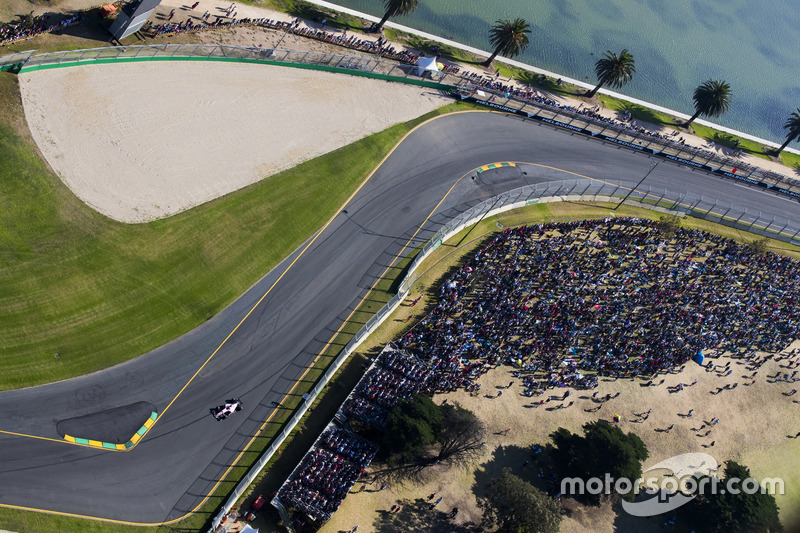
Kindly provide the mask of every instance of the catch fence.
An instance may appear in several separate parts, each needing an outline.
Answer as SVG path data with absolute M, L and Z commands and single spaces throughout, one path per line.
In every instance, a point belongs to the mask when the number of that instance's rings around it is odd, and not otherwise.
M 389 61 L 378 55 L 366 54 L 341 54 L 313 51 L 298 51 L 285 49 L 204 44 L 160 44 L 149 45 L 122 46 L 53 52 L 41 54 L 26 53 L 0 57 L 0 69 L 13 69 L 18 72 L 26 72 L 38 70 L 95 63 L 128 62 L 168 60 L 231 61 L 288 66 L 349 73 L 366 77 L 386 79 L 436 88 L 449 91 L 452 87 L 437 79 L 418 77 L 416 65 L 395 61 Z
M 495 109 L 518 114 L 643 152 L 765 188 L 800 199 L 800 180 L 745 163 L 740 157 L 689 146 L 680 141 L 680 136 L 653 135 L 635 128 L 626 122 L 591 117 L 586 109 L 560 105 L 537 94 L 533 87 L 526 90 L 509 90 L 491 78 L 447 70 L 421 76 L 414 64 L 385 59 L 377 49 L 372 53 L 352 50 L 350 55 L 313 51 L 297 51 L 286 49 L 204 44 L 160 44 L 151 45 L 122 46 L 36 54 L 25 52 L 0 57 L 0 70 L 26 71 L 97 62 L 164 60 L 204 60 L 252 62 L 340 72 L 425 86 L 460 94 L 462 98 Z
M 547 182 L 523 187 L 506 192 L 484 201 L 466 210 L 443 225 L 433 237 L 428 240 L 409 267 L 396 295 L 365 323 L 337 356 L 309 393 L 303 395 L 304 401 L 278 435 L 235 488 L 212 522 L 211 532 L 215 531 L 226 515 L 257 477 L 289 434 L 300 421 L 312 403 L 345 361 L 377 327 L 385 321 L 400 305 L 418 277 L 415 272 L 422 262 L 444 242 L 466 228 L 485 218 L 507 211 L 540 203 L 567 201 L 591 201 L 638 205 L 667 213 L 677 213 L 699 218 L 800 246 L 800 221 L 781 218 L 753 209 L 722 202 L 706 196 L 675 192 L 649 186 L 641 189 L 632 190 L 621 182 L 602 182 L 586 179 L 572 179 L 558 182 Z

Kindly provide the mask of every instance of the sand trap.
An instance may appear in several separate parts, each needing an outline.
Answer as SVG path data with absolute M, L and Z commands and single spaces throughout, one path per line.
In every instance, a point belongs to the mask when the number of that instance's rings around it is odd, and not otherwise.
M 64 182 L 83 202 L 112 219 L 125 222 L 140 222 L 166 217 L 236 190 L 299 163 L 348 144 L 367 135 L 421 115 L 450 101 L 432 89 L 346 75 L 283 67 L 211 62 L 164 62 L 90 65 L 20 74 L 20 86 L 28 127 L 47 161 Z

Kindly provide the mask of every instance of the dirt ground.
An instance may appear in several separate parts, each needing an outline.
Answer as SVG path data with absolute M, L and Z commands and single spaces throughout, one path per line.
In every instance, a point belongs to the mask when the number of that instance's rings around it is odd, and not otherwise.
M 661 375 L 665 383 L 656 387 L 643 387 L 643 381 L 600 379 L 599 395 L 620 393 L 619 397 L 609 401 L 597 413 L 586 411 L 596 407 L 589 392 L 573 391 L 574 406 L 557 410 L 558 400 L 536 407 L 533 400 L 562 394 L 563 390 L 553 391 L 540 398 L 530 398 L 521 394 L 523 389 L 508 367 L 499 367 L 481 379 L 482 393 L 476 398 L 463 391 L 435 396 L 435 402 L 456 402 L 476 413 L 488 428 L 487 448 L 473 471 L 435 467 L 428 483 L 395 485 L 379 492 L 379 483 L 357 484 L 329 523 L 320 531 L 327 533 L 348 531 L 357 524 L 360 531 L 424 531 L 437 532 L 453 530 L 470 522 L 478 524 L 481 516 L 476 501 L 490 480 L 506 466 L 523 479 L 534 481 L 538 472 L 530 451 L 531 444 L 548 444 L 549 434 L 561 426 L 578 433 L 582 424 L 597 420 L 610 421 L 615 414 L 622 418 L 620 429 L 640 435 L 651 454 L 643 469 L 677 454 L 699 452 L 710 454 L 721 464 L 728 459 L 744 461 L 755 453 L 765 452 L 788 458 L 800 456 L 800 439 L 791 438 L 800 428 L 800 406 L 795 397 L 784 396 L 796 385 L 770 380 L 788 361 L 769 362 L 760 369 L 753 386 L 745 386 L 743 375 L 749 375 L 742 360 L 732 360 L 723 356 L 713 362 L 723 367 L 729 359 L 734 372 L 726 378 L 694 363 L 687 364 L 684 372 Z M 662 518 L 637 519 L 616 511 L 608 504 L 598 508 L 585 508 L 565 500 L 565 508 L 570 509 L 562 523 L 561 531 L 567 533 L 591 531 L 596 533 L 637 532 L 659 529 Z M 756 478 L 783 477 L 797 487 L 799 473 L 783 469 L 765 471 L 745 462 Z M 693 430 L 716 416 L 720 421 L 706 438 Z M 430 512 L 425 500 L 431 492 L 443 497 L 442 503 Z M 668 388 L 682 382 L 687 385 L 696 379 L 698 384 L 672 394 Z M 796 521 L 798 509 L 783 508 L 782 519 Z M 739 382 L 738 388 L 711 395 L 719 387 Z M 460 510 L 455 520 L 447 520 L 446 515 L 455 506 Z M 645 422 L 633 414 L 653 409 Z M 796 498 L 778 498 L 778 505 L 796 502 Z M 399 513 L 387 512 L 394 503 L 403 507 Z M 658 432 L 673 424 L 674 430 Z M 691 409 L 695 409 L 691 417 L 683 416 Z
M 282 70 L 278 67 L 172 63 L 168 68 L 149 64 L 92 66 L 27 73 L 21 76 L 26 115 L 35 140 L 50 165 L 77 196 L 90 206 L 112 218 L 127 222 L 140 222 L 174 214 L 237 189 L 398 122 L 413 118 L 449 101 L 431 91 L 339 75 L 312 76 L 305 70 L 293 69 L 274 76 L 265 72 Z M 280 42 L 282 48 L 354 54 L 360 53 L 278 31 L 251 26 L 153 38 L 150 43 L 183 42 L 274 47 Z M 77 10 L 98 6 L 97 0 L 10 0 L 0 3 L 0 19 L 9 20 L 21 14 Z M 196 10 L 180 0 L 164 0 L 150 19 L 156 24 L 167 20 L 170 10 L 175 10 L 173 21 L 200 19 L 204 11 L 222 15 L 230 2 L 218 0 L 200 0 Z M 257 17 L 290 20 L 291 15 L 240 3 L 236 9 L 236 18 Z M 81 47 L 107 46 L 110 36 L 95 28 L 94 41 L 81 42 Z M 22 44 L 26 50 L 38 43 L 54 44 L 62 36 L 45 34 Z M 748 161 L 789 175 L 791 171 L 771 161 L 757 160 Z M 705 140 L 686 135 L 687 143 L 708 148 Z M 462 69 L 489 75 L 484 68 L 474 65 L 461 65 Z M 575 101 L 556 95 L 548 95 L 561 103 L 579 105 Z M 303 26 L 321 26 L 318 22 L 305 20 Z M 131 36 L 124 44 L 141 44 Z M 269 121 L 282 124 L 280 128 L 269 128 Z M 208 157 L 194 157 L 199 152 Z
M 347 531 L 357 524 L 361 531 L 451 531 L 468 522 L 480 522 L 475 501 L 491 478 L 507 465 L 519 476 L 533 480 L 537 476 L 532 466 L 522 467 L 531 444 L 548 442 L 548 435 L 560 425 L 576 432 L 584 422 L 620 415 L 622 430 L 639 433 L 651 452 L 645 468 L 674 454 L 701 451 L 713 455 L 719 463 L 729 459 L 742 460 L 757 478 L 783 476 L 796 497 L 777 497 L 783 520 L 797 521 L 800 511 L 788 505 L 796 503 L 800 482 L 800 439 L 786 438 L 800 430 L 800 406 L 794 397 L 784 396 L 793 386 L 767 379 L 781 369 L 774 361 L 762 367 L 753 386 L 744 386 L 742 376 L 748 373 L 738 360 L 731 362 L 734 373 L 726 378 L 689 363 L 683 373 L 665 375 L 662 386 L 642 388 L 640 382 L 601 380 L 599 393 L 621 393 L 595 413 L 585 411 L 595 405 L 585 392 L 574 393 L 575 405 L 567 409 L 553 410 L 546 406 L 533 408 L 531 398 L 523 397 L 518 383 L 505 390 L 501 398 L 471 397 L 462 392 L 437 396 L 436 401 L 456 401 L 480 415 L 489 428 L 488 447 L 474 470 L 443 469 L 433 472 L 430 481 L 422 485 L 398 485 L 379 492 L 376 485 L 358 484 L 323 532 Z M 231 126 L 202 141 L 194 137 L 195 145 L 178 137 L 182 121 L 196 120 L 192 125 L 233 112 L 231 99 L 243 108 L 234 112 L 237 119 L 248 113 L 270 118 L 279 111 L 276 106 L 253 108 L 261 105 L 244 96 L 255 90 L 249 85 L 237 93 L 198 93 L 192 96 L 191 105 L 184 105 L 186 94 L 177 90 L 151 111 L 147 123 L 129 125 L 136 139 L 147 139 L 161 128 L 170 132 L 165 142 L 175 142 L 173 156 L 186 151 L 198 154 L 197 142 L 218 143 L 232 136 L 237 140 L 247 136 Z M 561 529 L 566 532 L 646 531 L 659 523 L 628 518 L 606 506 L 596 509 L 572 508 Z M 95 0 L 5 0 L 0 3 L 0 19 L 9 20 L 19 13 L 90 8 L 100 3 Z M 196 42 L 273 46 L 281 36 L 276 32 L 243 28 L 233 31 L 205 32 L 191 38 Z M 173 182 L 181 173 L 180 162 L 196 170 L 198 160 L 167 158 L 158 170 L 158 187 Z M 513 379 L 505 366 L 488 374 L 482 381 L 485 393 L 504 387 Z M 82 127 L 112 151 L 115 144 L 101 133 L 106 124 L 100 117 L 91 117 Z M 247 161 L 259 176 L 278 168 L 283 161 L 259 153 L 259 159 Z M 318 49 L 329 46 L 303 39 L 286 38 L 284 47 L 296 49 Z M 444 499 L 434 511 L 415 509 L 421 499 L 434 492 Z M 721 420 L 708 437 L 699 437 L 693 429 L 714 416 Z M 176 205 L 173 200 L 143 195 L 150 206 L 167 211 Z M 158 10 L 161 17 L 174 7 L 184 16 L 183 2 L 166 0 Z M 697 384 L 678 393 L 669 393 L 667 386 L 699 380 Z M 200 188 L 212 197 L 224 192 L 213 181 Z M 198 13 L 230 2 L 201 1 Z M 741 386 L 715 395 L 708 392 L 734 381 Z M 300 118 L 296 115 L 291 118 L 307 129 L 318 116 Z M 297 78 L 285 81 L 289 87 L 298 82 L 304 91 L 313 80 Z M 633 414 L 654 409 L 647 422 L 637 423 Z M 288 98 L 289 88 L 273 86 L 270 94 Z M 120 93 L 96 94 L 94 102 L 114 100 Z M 342 114 L 355 114 L 352 100 L 341 102 Z M 160 118 L 173 113 L 183 113 L 167 128 Z M 288 100 L 273 99 L 259 92 L 260 99 L 290 107 Z M 187 70 L 180 78 L 196 79 L 206 74 Z M 108 110 L 105 119 L 117 121 L 117 131 L 127 127 Z M 38 108 L 56 123 L 54 107 Z M 447 521 L 446 515 L 455 506 L 460 511 L 455 521 Z M 83 138 L 82 153 L 91 160 L 90 143 Z M 216 158 L 224 160 L 225 148 L 214 145 Z M 306 137 L 304 153 L 319 140 Z M 400 513 L 387 513 L 392 504 L 401 504 Z M 260 11 L 258 15 L 276 18 L 286 15 Z M 408 99 L 429 98 L 417 90 Z M 222 88 L 218 81 L 208 81 L 223 91 L 234 91 L 231 87 Z M 147 89 L 133 85 L 124 95 Z M 246 122 L 261 134 L 263 124 Z M 240 6 L 240 16 L 254 16 L 245 11 L 250 6 Z M 125 161 L 116 160 L 107 163 L 111 169 Z M 38 142 L 44 153 L 49 140 Z M 73 68 L 48 72 L 68 74 Z M 680 417 L 691 409 L 695 409 L 692 417 Z M 268 524 L 258 524 L 262 531 L 270 531 Z M 672 432 L 657 432 L 673 424 Z M 357 89 L 344 96 L 362 95 Z M 702 145 L 705 141 L 693 138 L 692 143 Z M 103 188 L 101 182 L 86 187 Z M 201 196 L 194 196 L 192 202 L 203 201 Z M 510 427 L 508 434 L 499 433 Z
M 146 62 L 83 66 L 19 74 L 20 88 L 28 126 L 45 159 L 72 191 L 88 205 L 112 219 L 125 222 L 140 222 L 169 216 L 241 188 L 263 178 L 450 103 L 451 99 L 430 89 L 360 77 L 286 67 L 218 62 Z

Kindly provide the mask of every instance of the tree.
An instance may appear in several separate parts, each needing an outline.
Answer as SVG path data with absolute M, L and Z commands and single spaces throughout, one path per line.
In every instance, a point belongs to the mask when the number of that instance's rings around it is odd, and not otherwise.
M 744 481 L 751 477 L 749 470 L 744 466 L 730 460 L 725 463 L 724 477 L 726 483 L 717 483 L 716 486 L 725 490 L 712 490 L 708 488 L 714 486 L 713 481 L 703 479 L 709 476 L 704 476 L 698 479 L 698 486 L 703 486 L 707 488 L 680 511 L 687 523 L 691 523 L 697 530 L 707 533 L 775 533 L 783 530 L 779 517 L 778 509 L 774 496 L 759 488 L 757 492 L 749 494 L 751 486 Z
M 424 394 L 418 394 L 409 400 L 400 403 L 389 413 L 385 432 L 381 445 L 381 456 L 391 464 L 396 463 L 410 463 L 418 459 L 426 448 L 434 444 L 442 433 L 442 415 L 439 408 L 430 397 Z
M 727 82 L 709 79 L 696 88 L 693 95 L 694 106 L 696 111 L 694 115 L 683 125 L 687 127 L 701 114 L 706 116 L 717 117 L 723 114 L 728 110 L 732 96 L 730 86 Z
M 518 55 L 524 51 L 529 45 L 528 34 L 531 32 L 529 24 L 523 19 L 517 18 L 512 21 L 508 20 L 498 20 L 490 30 L 490 43 L 494 46 L 494 50 L 490 57 L 483 64 L 486 66 L 490 65 L 497 55 L 501 53 L 506 57 L 513 57 Z
M 765 237 L 758 239 L 754 240 L 747 244 L 747 248 L 753 253 L 761 256 L 765 255 L 768 251 L 769 247 L 769 239 Z
M 418 6 L 418 0 L 385 0 L 384 3 L 386 11 L 383 17 L 374 29 L 375 33 L 381 31 L 386 21 L 391 17 L 398 15 L 407 15 L 413 12 Z
M 448 404 L 441 406 L 442 422 L 442 431 L 437 440 L 439 447 L 437 458 L 440 462 L 465 466 L 475 460 L 485 445 L 485 425 L 470 411 L 461 407 L 457 402 L 453 405 Z
M 484 524 L 488 527 L 499 526 L 499 533 L 558 533 L 561 519 L 559 504 L 552 498 L 529 483 L 512 474 L 509 469 L 505 468 L 498 478 L 494 479 L 486 488 L 486 496 L 478 499 L 478 504 L 483 512 Z
M 594 96 L 599 89 L 604 85 L 608 85 L 614 88 L 620 88 L 632 79 L 635 69 L 635 62 L 633 57 L 626 48 L 618 55 L 606 50 L 603 58 L 599 59 L 595 65 L 595 72 L 598 79 L 598 83 L 592 90 L 587 92 L 586 96 L 590 98 Z
M 666 240 L 670 240 L 674 237 L 681 226 L 680 218 L 677 215 L 671 214 L 661 216 L 656 224 L 656 228 L 659 232 Z
M 795 140 L 800 140 L 800 107 L 797 111 L 792 113 L 784 125 L 783 128 L 787 130 L 786 141 L 779 147 L 775 153 L 776 155 L 780 154 L 789 143 Z
M 585 481 L 595 477 L 603 479 L 607 473 L 614 479 L 625 478 L 632 481 L 640 478 L 642 473 L 641 463 L 649 456 L 646 446 L 640 438 L 633 433 L 625 433 L 618 427 L 605 422 L 595 421 L 583 425 L 584 436 L 577 435 L 563 428 L 558 428 L 551 436 L 554 447 L 552 456 L 556 470 L 561 478 L 576 477 Z M 598 504 L 600 500 L 600 494 L 573 495 L 589 503 Z
M 421 479 L 427 468 L 436 464 L 455 464 L 464 466 L 472 462 L 479 454 L 485 445 L 485 425 L 470 411 L 463 408 L 458 404 L 437 406 L 427 394 L 418 394 L 408 401 L 400 402 L 389 414 L 385 431 L 381 443 L 379 459 L 387 465 L 386 469 L 377 472 L 377 475 L 398 479 Z

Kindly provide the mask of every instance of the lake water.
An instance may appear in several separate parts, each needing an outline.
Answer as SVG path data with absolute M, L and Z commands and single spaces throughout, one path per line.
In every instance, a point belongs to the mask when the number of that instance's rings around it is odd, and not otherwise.
M 523 18 L 531 25 L 530 46 L 517 60 L 589 83 L 595 83 L 594 62 L 606 50 L 617 52 L 626 47 L 635 57 L 637 71 L 632 81 L 618 92 L 689 114 L 693 113 L 692 94 L 697 85 L 710 78 L 726 80 L 732 87 L 733 101 L 727 114 L 712 120 L 722 125 L 778 142 L 785 140 L 783 125 L 790 114 L 800 106 L 800 4 L 795 0 L 542 0 L 529 1 L 499 0 L 492 2 L 476 0 L 420 0 L 420 5 L 411 16 L 392 18 L 393 21 L 481 49 L 489 51 L 488 30 L 497 19 Z M 384 13 L 382 0 L 336 0 L 337 4 L 377 16 Z

